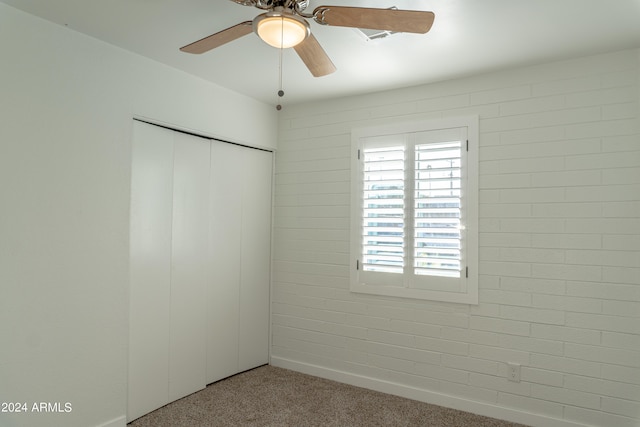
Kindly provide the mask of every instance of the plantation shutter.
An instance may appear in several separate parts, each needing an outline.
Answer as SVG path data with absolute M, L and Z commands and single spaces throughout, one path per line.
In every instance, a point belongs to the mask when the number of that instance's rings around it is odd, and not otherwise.
M 478 195 L 477 173 L 478 117 L 461 118 L 446 118 L 430 121 L 357 129 L 352 132 L 352 147 L 355 148 L 352 166 L 351 252 L 354 262 L 350 274 L 350 291 L 379 295 L 477 304 L 478 259 L 477 211 Z
M 404 212 L 405 206 L 404 187 L 405 167 L 405 145 L 395 145 L 386 147 L 364 149 L 363 170 L 363 199 L 362 256 L 363 270 L 393 273 L 403 273 L 405 255 L 404 251 L 405 229 Z
M 461 264 L 461 156 L 462 140 L 415 145 L 414 236 L 413 242 L 414 258 L 414 274 L 450 277 L 460 277 Z

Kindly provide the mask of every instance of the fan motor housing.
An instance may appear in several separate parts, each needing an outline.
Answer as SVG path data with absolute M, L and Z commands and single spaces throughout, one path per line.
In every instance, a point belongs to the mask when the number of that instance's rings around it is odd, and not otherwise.
M 261 9 L 271 9 L 277 7 L 281 7 L 290 9 L 294 9 L 298 11 L 303 11 L 308 7 L 309 1 L 307 0 L 230 0 L 236 3 L 246 6 L 254 6 Z

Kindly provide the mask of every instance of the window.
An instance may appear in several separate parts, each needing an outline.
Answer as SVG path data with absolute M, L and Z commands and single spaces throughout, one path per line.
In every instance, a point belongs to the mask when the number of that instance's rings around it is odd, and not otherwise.
M 352 132 L 354 159 L 352 167 L 352 202 L 351 251 L 354 262 L 351 271 L 351 291 L 356 292 L 411 298 L 477 304 L 478 295 L 477 248 L 477 172 L 478 118 L 466 118 L 444 119 L 407 124 L 357 129 Z

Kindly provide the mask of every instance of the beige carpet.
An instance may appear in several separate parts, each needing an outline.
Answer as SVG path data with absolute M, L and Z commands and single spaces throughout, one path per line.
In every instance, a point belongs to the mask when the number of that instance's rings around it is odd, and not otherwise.
M 320 427 L 394 426 L 473 427 L 515 427 L 520 425 L 386 394 L 327 380 L 272 366 L 263 366 L 215 383 L 203 390 L 172 403 L 136 420 L 129 425 L 133 427 L 275 426 Z

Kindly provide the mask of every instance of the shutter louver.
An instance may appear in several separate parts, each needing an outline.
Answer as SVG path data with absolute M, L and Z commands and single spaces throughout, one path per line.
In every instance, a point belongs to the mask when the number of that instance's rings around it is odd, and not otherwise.
M 414 274 L 448 277 L 461 277 L 461 157 L 462 141 L 454 141 L 415 145 L 415 173 L 413 257 Z
M 405 207 L 404 192 L 405 160 L 405 146 L 390 147 L 365 149 L 363 163 L 364 178 L 363 195 L 363 243 L 362 247 L 363 267 L 364 271 L 374 271 L 392 273 L 403 273 L 404 263 L 404 239 L 405 235 L 404 212 Z

